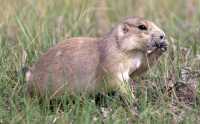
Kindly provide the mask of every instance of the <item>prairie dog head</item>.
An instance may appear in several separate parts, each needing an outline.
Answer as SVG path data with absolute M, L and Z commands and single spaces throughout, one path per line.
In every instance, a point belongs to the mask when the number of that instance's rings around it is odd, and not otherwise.
M 113 29 L 115 36 L 117 39 L 117 43 L 122 51 L 127 52 L 134 50 L 142 51 L 146 51 L 154 49 L 156 47 L 161 46 L 158 44 L 162 44 L 165 43 L 165 33 L 158 27 L 152 22 L 139 17 L 129 17 L 117 25 L 115 29 Z

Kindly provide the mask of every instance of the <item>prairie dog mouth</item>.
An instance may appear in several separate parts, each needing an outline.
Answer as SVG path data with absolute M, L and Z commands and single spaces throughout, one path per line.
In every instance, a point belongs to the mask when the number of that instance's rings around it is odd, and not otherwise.
M 167 49 L 167 43 L 164 41 L 159 43 L 158 42 L 154 42 L 156 43 L 152 46 L 160 49 L 163 51 L 166 51 Z
M 147 52 L 148 53 L 150 53 L 156 49 L 159 49 L 163 52 L 167 51 L 167 46 L 168 48 L 167 41 L 165 40 L 161 41 L 154 41 L 150 44 L 146 47 L 148 47 Z

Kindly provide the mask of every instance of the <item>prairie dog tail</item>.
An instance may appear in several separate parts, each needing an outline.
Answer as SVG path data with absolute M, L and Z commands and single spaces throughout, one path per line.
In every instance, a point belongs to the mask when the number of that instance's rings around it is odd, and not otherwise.
M 31 70 L 27 67 L 23 67 L 22 69 L 22 73 L 24 76 L 26 81 L 30 81 L 32 78 L 32 74 Z
M 28 70 L 25 74 L 25 78 L 27 82 L 31 80 L 32 80 L 32 74 L 30 70 Z
M 31 83 L 30 83 L 33 79 L 33 75 L 30 68 L 29 68 L 25 66 L 25 68 L 24 66 L 21 70 L 21 72 L 23 75 L 24 80 L 27 84 L 27 92 L 29 96 L 33 96 L 34 95 L 33 92 L 33 87 Z

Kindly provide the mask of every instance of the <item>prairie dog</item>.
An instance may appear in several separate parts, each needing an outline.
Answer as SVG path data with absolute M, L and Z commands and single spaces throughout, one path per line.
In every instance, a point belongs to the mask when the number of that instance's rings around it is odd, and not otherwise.
M 115 90 L 121 94 L 126 95 L 128 94 L 128 85 L 127 85 L 130 80 L 130 75 L 136 75 L 141 73 L 147 69 L 149 65 L 147 61 L 152 65 L 162 53 L 166 50 L 165 35 L 163 31 L 159 28 L 152 22 L 139 17 L 128 17 L 120 22 L 108 33 L 106 35 L 99 38 L 83 37 L 79 37 L 68 39 L 65 41 L 59 43 L 51 48 L 39 58 L 38 62 L 35 63 L 26 74 L 26 79 L 28 82 L 28 89 L 29 93 L 34 92 L 41 96 L 46 95 L 50 97 L 59 96 L 66 92 L 71 94 L 82 93 L 92 94 L 97 91 L 100 92 L 107 92 L 110 90 Z

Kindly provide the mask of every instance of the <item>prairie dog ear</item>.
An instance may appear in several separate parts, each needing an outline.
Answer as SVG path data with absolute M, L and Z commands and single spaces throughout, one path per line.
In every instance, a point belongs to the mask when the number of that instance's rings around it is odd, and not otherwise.
M 121 24 L 118 26 L 118 36 L 121 37 L 123 36 L 130 31 L 130 27 L 131 29 L 130 25 L 129 25 L 125 23 Z

